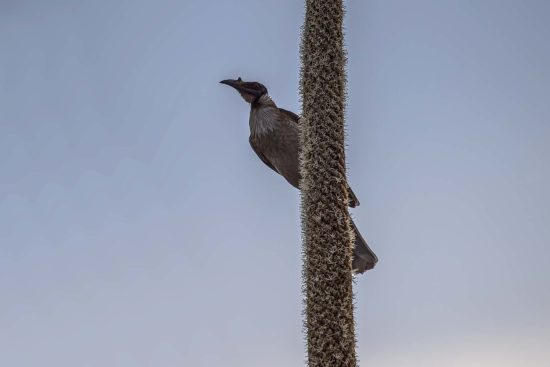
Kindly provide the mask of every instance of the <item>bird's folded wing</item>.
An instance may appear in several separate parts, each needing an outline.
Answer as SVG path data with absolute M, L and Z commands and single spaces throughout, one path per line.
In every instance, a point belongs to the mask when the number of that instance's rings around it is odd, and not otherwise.
M 290 111 L 286 110 L 282 108 L 279 108 L 279 111 L 284 114 L 288 117 L 293 121 L 296 123 L 300 122 L 299 121 L 299 116 L 296 114 Z
M 266 165 L 277 173 L 279 173 L 278 171 L 265 156 L 261 151 L 257 145 L 252 137 L 250 137 L 249 140 L 251 146 L 254 151 L 258 156 Z

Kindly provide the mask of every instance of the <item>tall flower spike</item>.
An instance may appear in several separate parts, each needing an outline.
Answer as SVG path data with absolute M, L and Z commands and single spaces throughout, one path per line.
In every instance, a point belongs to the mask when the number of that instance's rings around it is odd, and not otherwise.
M 345 163 L 344 131 L 345 83 L 345 65 L 346 61 L 343 42 L 343 2 L 339 0 L 306 0 L 306 11 L 301 44 L 301 92 L 303 115 L 301 122 L 301 196 L 304 264 L 305 326 L 307 332 L 308 366 L 313 367 L 356 367 L 352 279 L 352 257 L 353 233 L 347 206 L 348 198 Z

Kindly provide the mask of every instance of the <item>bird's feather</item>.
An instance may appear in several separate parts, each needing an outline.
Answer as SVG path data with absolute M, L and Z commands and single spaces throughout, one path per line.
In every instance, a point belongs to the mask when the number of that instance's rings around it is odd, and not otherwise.
M 281 112 L 284 114 L 296 123 L 299 123 L 299 119 L 300 117 L 296 114 L 292 112 L 282 108 L 278 108 L 280 112 Z
M 259 147 L 256 144 L 255 140 L 250 135 L 249 141 L 252 148 L 257 155 L 266 165 L 277 173 L 279 173 L 277 170 L 265 156 L 261 151 Z

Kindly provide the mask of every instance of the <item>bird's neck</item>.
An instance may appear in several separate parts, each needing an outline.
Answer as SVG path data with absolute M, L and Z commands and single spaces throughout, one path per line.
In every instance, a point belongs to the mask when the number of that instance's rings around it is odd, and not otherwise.
M 251 135 L 257 137 L 268 134 L 275 129 L 279 112 L 277 106 L 269 96 L 266 93 L 251 105 L 251 109 L 249 122 Z
M 252 108 L 257 107 L 276 107 L 276 105 L 269 95 L 268 94 L 264 94 L 257 99 L 257 100 L 252 103 Z

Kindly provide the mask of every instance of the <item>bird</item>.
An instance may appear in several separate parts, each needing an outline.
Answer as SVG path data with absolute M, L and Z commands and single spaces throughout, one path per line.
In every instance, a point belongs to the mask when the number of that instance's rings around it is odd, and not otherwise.
M 299 163 L 300 148 L 299 127 L 300 116 L 292 112 L 278 107 L 269 95 L 266 87 L 258 82 L 247 82 L 238 77 L 238 79 L 227 79 L 219 82 L 235 89 L 250 106 L 249 126 L 250 130 L 249 142 L 253 150 L 264 164 L 277 173 L 284 177 L 288 183 L 298 189 L 301 177 Z M 352 262 L 352 272 L 357 275 L 373 268 L 378 263 L 378 258 L 361 235 L 352 219 L 351 224 L 355 233 L 355 241 Z M 348 185 L 349 206 L 353 208 L 361 203 Z

